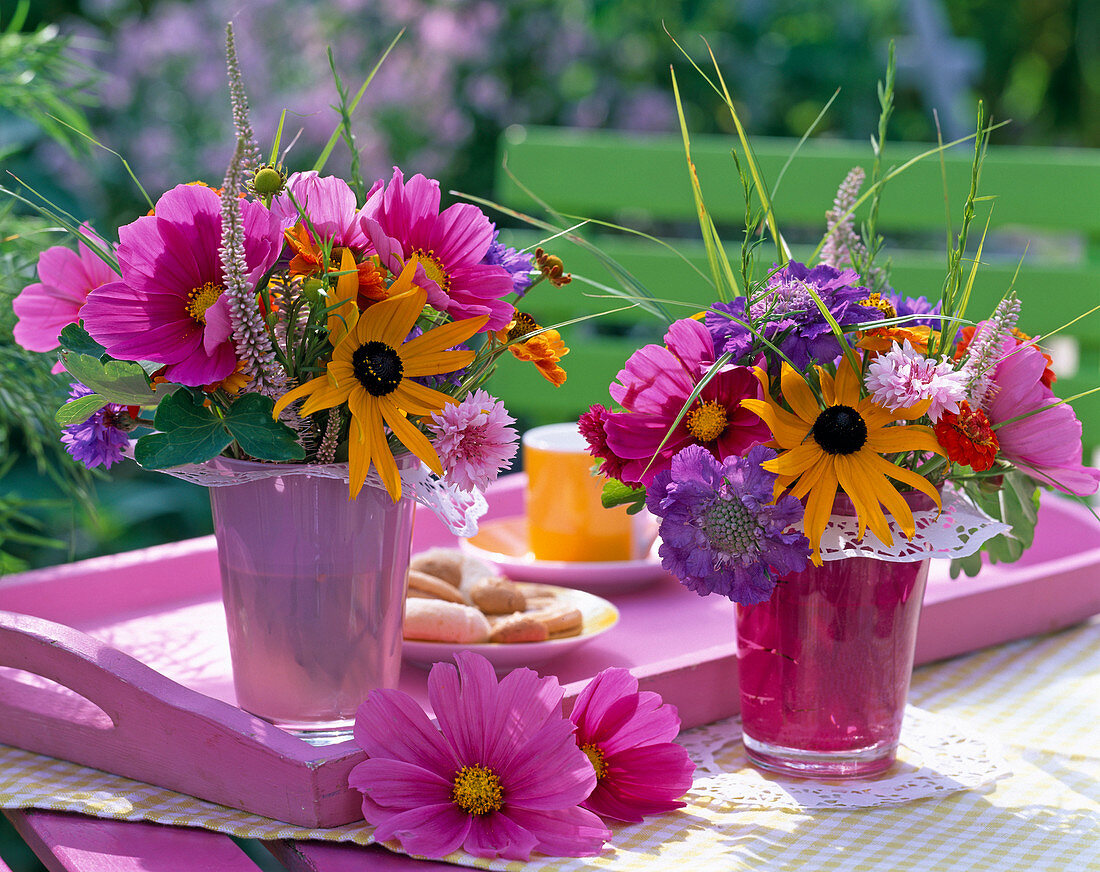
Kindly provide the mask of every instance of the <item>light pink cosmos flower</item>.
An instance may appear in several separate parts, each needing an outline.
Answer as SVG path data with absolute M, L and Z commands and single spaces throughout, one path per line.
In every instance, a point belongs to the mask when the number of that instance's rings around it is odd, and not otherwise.
M 701 444 L 720 460 L 745 454 L 751 447 L 771 439 L 769 428 L 758 416 L 741 407 L 742 398 L 762 398 L 762 388 L 749 366 L 726 366 L 707 383 L 686 415 L 672 427 L 686 400 L 716 360 L 713 337 L 704 325 L 690 318 L 673 322 L 665 336 L 665 346 L 647 345 L 633 353 L 609 390 L 612 397 L 627 411 L 608 413 L 602 421 L 608 449 L 623 462 L 620 479 L 649 485 L 657 474 L 670 466 L 672 457 L 688 444 Z
M 681 726 L 676 707 L 664 704 L 657 693 L 639 692 L 637 679 L 624 668 L 608 668 L 599 673 L 579 695 L 570 716 L 577 728 L 576 742 L 589 758 L 597 775 L 597 786 L 582 806 L 603 816 L 629 822 L 639 822 L 647 815 L 660 814 L 686 806 L 679 798 L 692 786 L 695 767 L 684 748 L 674 742 Z
M 333 176 L 321 176 L 315 171 L 293 173 L 287 180 L 286 190 L 307 214 L 313 229 L 320 238 L 313 242 L 331 241 L 334 245 L 348 247 L 362 254 L 370 249 L 370 242 L 362 230 L 360 220 L 365 212 L 356 208 L 356 194 L 343 179 Z M 278 218 L 283 229 L 287 229 L 301 221 L 301 215 L 285 191 L 272 201 L 271 210 Z M 379 179 L 368 193 L 368 198 L 382 187 L 383 182 Z
M 79 239 L 77 253 L 63 246 L 50 247 L 41 253 L 37 267 L 40 282 L 26 286 L 13 301 L 13 308 L 18 320 L 13 329 L 13 335 L 17 344 L 31 351 L 46 352 L 58 347 L 58 335 L 66 325 L 78 323 L 80 311 L 91 291 L 118 278 L 118 274 Z M 102 240 L 85 224 L 81 231 L 107 252 L 113 247 Z
M 428 697 L 440 728 L 434 726 L 419 705 L 408 694 L 390 689 L 373 690 L 357 712 L 353 737 L 370 758 L 351 769 L 349 785 L 363 793 L 363 813 L 379 842 L 396 838 L 407 852 L 431 858 L 443 857 L 461 848 L 475 856 L 527 860 L 533 851 L 555 856 L 595 856 L 611 834 L 595 814 L 579 807 L 597 783 L 592 768 L 574 741 L 572 724 L 561 715 L 562 688 L 553 677 L 542 678 L 526 667 L 514 670 L 498 682 L 491 665 L 483 656 L 464 650 L 455 654 L 456 665 L 440 662 L 432 667 L 428 680 Z
M 926 399 L 932 400 L 928 413 L 933 423 L 937 422 L 944 412 L 958 413 L 960 402 L 967 398 L 967 373 L 955 370 L 949 361 L 937 362 L 917 352 L 906 338 L 903 345 L 893 342 L 891 350 L 879 355 L 869 363 L 865 383 L 876 403 L 891 411 L 909 408 Z
M 1001 454 L 1042 483 L 1079 496 L 1096 493 L 1100 484 L 1100 471 L 1082 465 L 1082 427 L 1069 404 L 1052 405 L 1059 400 L 1041 380 L 1048 361 L 1042 352 L 1032 344 L 1018 344 L 1010 338 L 1003 346 L 1003 353 L 994 370 L 992 397 L 986 410 L 990 420 L 995 427 Z
M 224 378 L 234 371 L 237 360 L 219 250 L 221 246 L 221 197 L 213 189 L 196 185 L 180 185 L 166 192 L 157 202 L 153 213 L 120 228 L 118 256 L 122 278 L 92 290 L 81 312 L 87 331 L 116 358 L 153 361 L 167 365 L 166 380 L 189 386 L 203 386 Z M 248 282 L 253 285 L 274 264 L 283 245 L 279 220 L 259 202 L 241 201 Z
M 503 404 L 483 390 L 478 389 L 466 396 L 460 403 L 447 405 L 439 412 L 432 414 L 430 429 L 435 435 L 433 443 L 447 477 L 464 490 L 483 489 L 496 479 L 500 472 L 516 454 L 518 436 L 515 430 L 507 425 L 515 423 Z
M 415 259 L 424 272 L 418 271 L 416 282 L 427 291 L 429 304 L 458 320 L 488 314 L 489 318 L 484 331 L 498 330 L 508 325 L 513 315 L 514 307 L 501 298 L 514 290 L 511 275 L 502 266 L 481 263 L 494 237 L 494 226 L 479 208 L 471 204 L 455 204 L 440 212 L 439 182 L 416 174 L 406 183 L 400 170 L 396 166 L 388 187 L 375 186 L 363 209 L 362 227 L 385 267 L 397 275 L 407 261 Z

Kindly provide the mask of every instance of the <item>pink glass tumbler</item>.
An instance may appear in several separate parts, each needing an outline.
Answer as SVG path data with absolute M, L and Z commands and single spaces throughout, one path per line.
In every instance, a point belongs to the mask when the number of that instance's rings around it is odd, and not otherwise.
M 781 578 L 767 603 L 737 607 L 737 643 L 744 745 L 751 760 L 762 768 L 792 775 L 823 778 L 865 777 L 881 773 L 894 763 L 912 671 L 917 625 L 930 562 L 892 562 L 870 557 L 846 557 Z
M 364 486 L 357 499 L 350 502 L 346 481 L 303 474 L 286 474 L 210 489 L 236 695 L 240 707 L 288 730 L 321 740 L 346 734 L 353 724 L 355 711 L 371 689 L 396 686 L 400 671 L 405 588 L 415 503 L 403 497 L 395 504 L 384 490 Z M 214 462 L 235 471 L 259 465 L 219 458 Z M 420 461 L 398 458 L 400 466 Z

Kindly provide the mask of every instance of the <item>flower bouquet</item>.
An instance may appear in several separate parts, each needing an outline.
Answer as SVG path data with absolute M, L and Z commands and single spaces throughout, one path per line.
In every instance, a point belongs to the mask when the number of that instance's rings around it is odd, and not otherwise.
M 689 169 L 718 299 L 704 313 L 672 322 L 661 345 L 648 345 L 634 352 L 609 388 L 614 405 L 593 404 L 579 423 L 605 478 L 604 504 L 645 508 L 659 518 L 663 567 L 698 594 L 719 593 L 738 603 L 739 663 L 746 748 L 757 762 L 782 771 L 825 776 L 874 774 L 892 763 L 911 669 L 917 616 L 930 557 L 954 558 L 972 575 L 981 567 L 981 551 L 998 560 L 1016 559 L 1031 540 L 1040 486 L 1083 497 L 1097 492 L 1100 473 L 1081 464 L 1081 427 L 1070 405 L 1054 396 L 1051 361 L 1036 338 L 1022 332 L 1021 305 L 1010 287 L 993 311 L 975 315 L 966 307 L 979 257 L 967 275 L 963 267 L 981 163 L 990 131 L 979 110 L 971 185 L 960 233 L 952 242 L 941 298 L 933 302 L 891 287 L 874 221 L 888 174 L 881 168 L 881 150 L 892 103 L 892 67 L 881 90 L 883 107 L 869 188 L 862 167 L 845 177 L 826 216 L 825 234 L 807 264 L 794 260 L 771 211 L 768 191 L 719 73 L 717 77 L 745 149 L 740 162 L 749 218 L 738 276 L 706 212 L 684 129 Z M 776 247 L 769 269 L 754 268 L 765 227 Z M 857 231 L 854 214 L 870 200 L 869 217 Z
M 412 498 L 429 505 L 457 531 L 470 535 L 486 505 L 480 494 L 515 454 L 517 436 L 505 407 L 483 389 L 503 354 L 530 361 L 556 386 L 564 382 L 562 337 L 517 311 L 515 304 L 538 282 L 565 283 L 561 261 L 540 251 L 540 261 L 497 243 L 495 226 L 477 205 L 461 203 L 442 209 L 439 183 L 418 174 L 408 178 L 399 170 L 367 187 L 353 158 L 350 179 L 321 175 L 327 151 L 312 169 L 287 175 L 278 161 L 282 122 L 265 162 L 253 135 L 230 30 L 226 41 L 237 145 L 220 190 L 201 183 L 180 184 L 150 203 L 149 213 L 118 229 L 118 242 L 57 216 L 78 238 L 77 252 L 57 246 L 41 252 L 38 281 L 15 299 L 17 342 L 39 352 L 60 348 L 60 365 L 73 383 L 71 399 L 57 414 L 69 452 L 86 466 L 108 468 L 127 453 L 146 469 L 162 470 L 210 486 L 239 696 L 244 707 L 286 725 L 348 721 L 370 687 L 394 684 L 399 663 L 403 588 L 410 547 Z M 338 81 L 343 121 L 331 138 L 355 143 L 347 122 L 355 104 Z M 323 583 L 324 597 L 300 590 Z

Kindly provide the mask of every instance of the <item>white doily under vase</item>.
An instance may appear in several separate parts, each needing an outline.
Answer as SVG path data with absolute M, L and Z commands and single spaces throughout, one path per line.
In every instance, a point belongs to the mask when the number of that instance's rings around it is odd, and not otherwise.
M 687 750 L 697 768 L 691 795 L 694 802 L 724 809 L 730 806 L 795 809 L 851 809 L 900 804 L 980 788 L 1011 773 L 1002 751 L 975 736 L 975 730 L 953 719 L 910 706 L 906 708 L 897 761 L 886 773 L 871 778 L 818 781 L 765 772 L 750 764 L 742 742 L 740 718 L 731 718 L 683 732 L 677 741 Z

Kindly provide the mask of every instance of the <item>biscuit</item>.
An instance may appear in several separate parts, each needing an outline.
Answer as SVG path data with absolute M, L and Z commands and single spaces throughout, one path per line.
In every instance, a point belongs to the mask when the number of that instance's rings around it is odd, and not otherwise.
M 473 607 L 438 599 L 413 598 L 406 601 L 404 628 L 404 638 L 411 640 L 457 643 L 482 643 L 490 640 L 490 626 L 484 615 Z
M 546 625 L 525 613 L 515 613 L 494 621 L 489 638 L 490 642 L 507 643 L 524 643 L 545 641 L 550 637 Z
M 479 580 L 469 590 L 470 601 L 487 615 L 501 615 L 525 611 L 527 607 L 526 597 L 516 584 L 502 577 L 487 577 Z
M 408 574 L 408 592 L 409 596 L 430 597 L 464 605 L 467 601 L 456 588 L 439 578 L 415 569 L 409 569 Z
M 443 580 L 455 588 L 459 588 L 463 578 L 464 557 L 457 549 L 439 548 L 433 548 L 415 555 L 410 559 L 409 568 Z
M 556 606 L 533 612 L 528 612 L 527 617 L 533 618 L 544 625 L 549 636 L 562 637 L 577 635 L 581 633 L 583 625 L 583 615 L 578 609 L 566 606 Z

